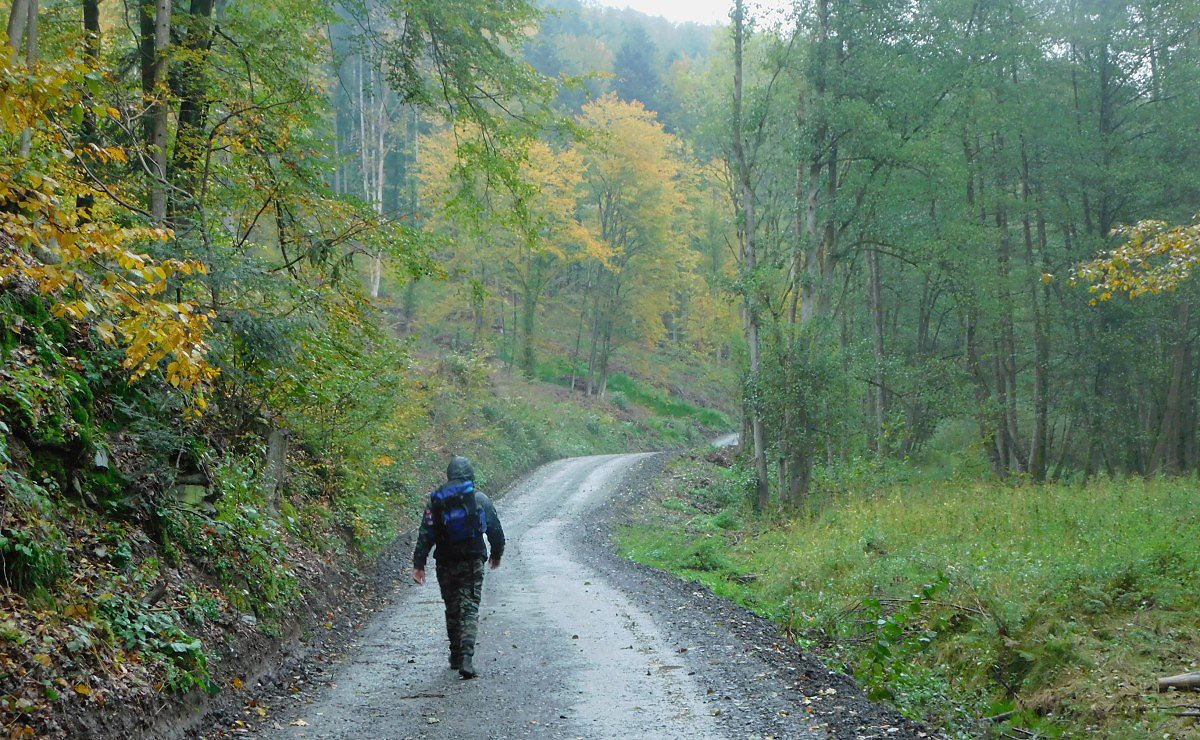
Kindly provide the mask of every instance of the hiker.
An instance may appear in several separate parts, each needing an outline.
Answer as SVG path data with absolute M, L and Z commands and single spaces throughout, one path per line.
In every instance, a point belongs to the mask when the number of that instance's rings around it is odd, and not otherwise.
M 436 574 L 445 607 L 446 626 L 450 645 L 449 665 L 466 680 L 477 676 L 473 661 L 477 630 L 478 613 L 484 576 L 484 562 L 488 561 L 492 570 L 500 566 L 505 544 L 503 529 L 490 498 L 474 488 L 474 469 L 467 458 L 455 455 L 447 467 L 447 483 L 430 494 L 413 555 L 413 577 L 417 584 L 424 585 L 426 562 L 431 550 L 436 561 Z

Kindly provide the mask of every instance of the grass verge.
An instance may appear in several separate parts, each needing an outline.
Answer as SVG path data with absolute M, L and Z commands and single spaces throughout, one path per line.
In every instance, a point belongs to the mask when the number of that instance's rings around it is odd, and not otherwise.
M 862 486 L 833 495 L 818 510 L 798 517 L 757 516 L 746 507 L 746 474 L 715 454 L 682 458 L 666 478 L 658 497 L 619 536 L 622 549 L 634 559 L 705 582 L 719 592 L 781 622 L 792 634 L 858 678 L 872 695 L 964 737 L 1020 729 L 1046 737 L 1093 734 L 1115 737 L 1181 737 L 1196 731 L 1194 720 L 1171 715 L 1185 700 L 1151 692 L 1155 676 L 1195 669 L 1200 655 L 1200 592 L 1193 583 L 1200 556 L 1190 545 L 1200 533 L 1193 480 L 1095 482 L 1087 486 L 1010 487 L 995 483 L 911 482 L 889 488 Z

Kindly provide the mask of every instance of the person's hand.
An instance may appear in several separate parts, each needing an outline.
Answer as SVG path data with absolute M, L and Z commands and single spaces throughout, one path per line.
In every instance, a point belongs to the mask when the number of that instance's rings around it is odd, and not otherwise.
M 414 568 L 413 571 L 413 578 L 415 582 L 419 585 L 424 585 L 426 578 L 424 569 Z
M 499 558 L 493 558 L 489 562 L 491 570 L 499 569 L 501 562 Z

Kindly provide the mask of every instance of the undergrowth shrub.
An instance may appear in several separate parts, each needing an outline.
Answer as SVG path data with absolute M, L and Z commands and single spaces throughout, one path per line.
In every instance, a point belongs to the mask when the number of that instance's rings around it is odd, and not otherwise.
M 65 555 L 66 539 L 55 519 L 56 513 L 51 491 L 54 484 L 48 480 L 40 485 L 13 471 L 0 472 L 0 487 L 6 489 L 9 504 L 0 518 L 0 575 L 7 587 L 28 594 L 47 592 L 70 573 Z
M 179 625 L 175 611 L 153 609 L 125 592 L 115 589 L 102 596 L 98 603 L 98 616 L 103 619 L 124 650 L 131 652 L 138 652 L 161 659 L 166 669 L 165 687 L 182 692 L 197 686 L 215 694 L 217 687 L 210 682 L 206 655 L 199 640 L 191 636 Z
M 54 524 L 43 521 L 14 528 L 6 527 L 0 530 L 0 556 L 2 564 L 2 573 L 6 586 L 28 594 L 50 589 L 68 575 L 67 563 L 63 555 L 64 537 Z
M 267 620 L 279 617 L 282 609 L 296 597 L 298 583 L 295 573 L 289 568 L 286 535 L 281 524 L 266 508 L 261 481 L 254 465 L 247 460 L 231 456 L 215 466 L 214 473 L 220 493 L 212 516 L 186 507 L 172 507 L 163 512 L 164 528 L 172 542 L 212 570 L 218 577 L 232 605 Z
M 906 693 L 910 687 L 901 685 L 901 681 L 911 681 L 916 660 L 949 625 L 946 616 L 928 610 L 929 602 L 946 590 L 949 582 L 944 574 L 939 573 L 936 580 L 922 585 L 919 591 L 905 600 L 887 604 L 879 598 L 869 597 L 862 602 L 863 619 L 849 633 L 859 632 L 865 634 L 864 648 L 854 673 L 868 691 L 868 696 L 875 700 L 887 699 L 895 701 L 899 697 L 916 701 L 918 706 L 924 703 L 923 698 Z

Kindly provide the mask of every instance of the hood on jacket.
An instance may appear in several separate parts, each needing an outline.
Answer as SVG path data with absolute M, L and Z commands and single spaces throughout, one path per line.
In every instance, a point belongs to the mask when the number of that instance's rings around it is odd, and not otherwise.
M 460 456 L 454 456 L 450 462 L 447 469 L 447 479 L 450 481 L 473 481 L 475 476 L 473 468 L 470 462 L 466 457 Z

